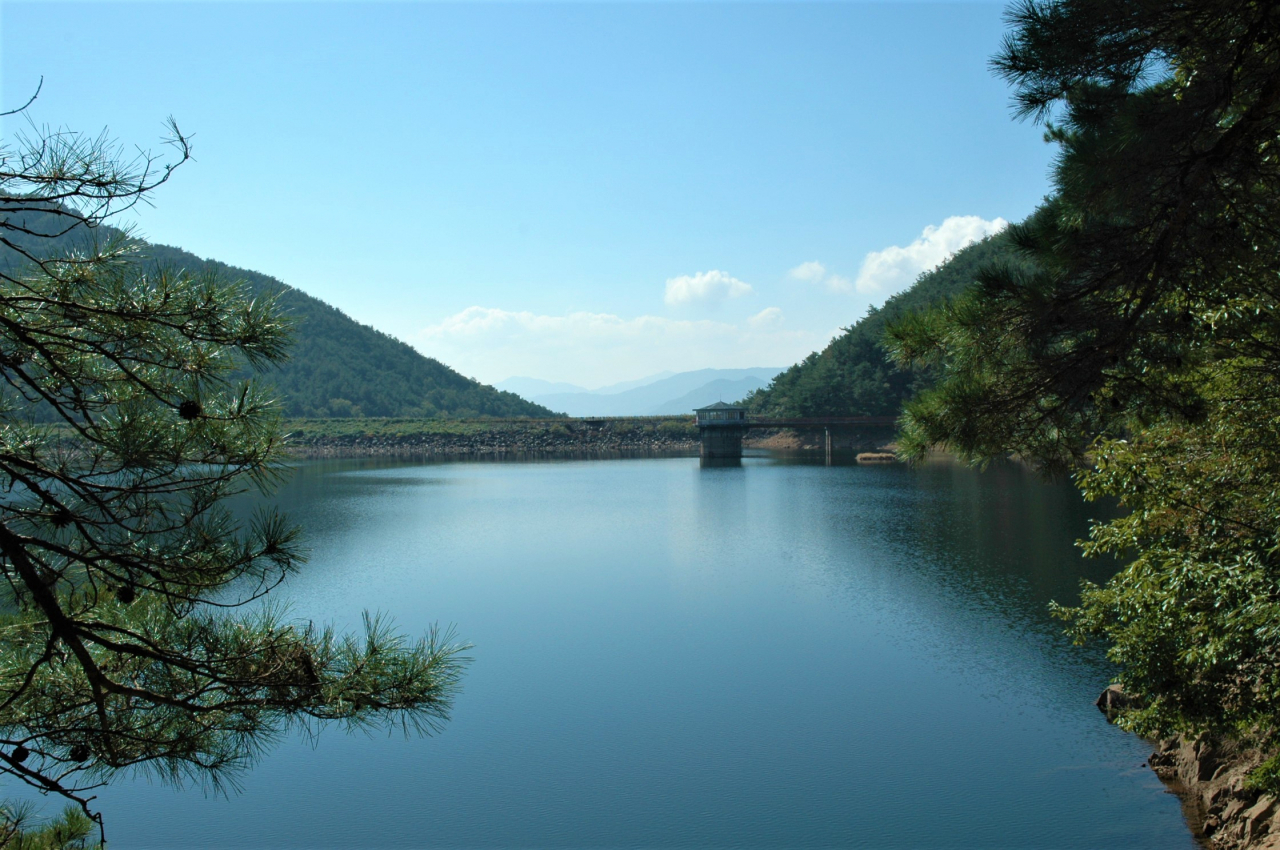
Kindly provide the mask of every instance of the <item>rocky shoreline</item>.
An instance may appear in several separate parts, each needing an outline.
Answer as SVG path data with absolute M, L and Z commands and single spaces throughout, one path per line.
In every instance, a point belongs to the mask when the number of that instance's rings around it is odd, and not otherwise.
M 1245 778 L 1267 757 L 1260 750 L 1229 740 L 1218 740 L 1206 734 L 1194 737 L 1176 736 L 1153 742 L 1155 750 L 1146 763 L 1181 801 L 1184 817 L 1198 842 L 1213 850 L 1280 850 L 1280 802 L 1276 797 L 1248 786 Z M 1111 719 L 1130 705 L 1130 698 L 1116 685 L 1110 685 L 1094 703 Z
M 1228 741 L 1217 741 L 1205 734 L 1194 738 L 1176 737 L 1159 741 L 1148 763 L 1158 776 L 1181 798 L 1185 817 L 1194 834 L 1205 846 L 1218 850 L 1280 850 L 1280 802 L 1273 796 L 1246 786 L 1245 779 L 1248 773 L 1262 762 L 1264 755 L 1257 750 Z

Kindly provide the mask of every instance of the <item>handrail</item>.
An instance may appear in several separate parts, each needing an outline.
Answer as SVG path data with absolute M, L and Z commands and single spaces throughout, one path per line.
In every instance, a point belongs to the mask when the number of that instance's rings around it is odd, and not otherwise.
M 745 424 L 754 427 L 815 427 L 841 425 L 882 426 L 887 427 L 897 425 L 897 417 L 888 416 L 834 417 L 816 417 L 784 418 L 749 416 Z

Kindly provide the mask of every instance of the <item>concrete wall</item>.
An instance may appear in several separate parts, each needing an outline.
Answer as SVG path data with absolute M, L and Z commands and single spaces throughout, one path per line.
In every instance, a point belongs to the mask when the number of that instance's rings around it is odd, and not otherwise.
M 742 454 L 742 440 L 745 429 L 721 425 L 701 428 L 701 442 L 700 453 L 703 458 L 740 458 Z

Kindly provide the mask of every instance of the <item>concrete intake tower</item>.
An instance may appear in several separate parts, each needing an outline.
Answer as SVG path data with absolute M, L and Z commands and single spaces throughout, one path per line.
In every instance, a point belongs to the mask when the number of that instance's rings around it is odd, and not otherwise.
M 707 459 L 740 459 L 742 455 L 742 446 L 743 436 L 748 427 L 745 408 L 721 402 L 695 410 L 697 424 L 700 437 L 700 457 Z

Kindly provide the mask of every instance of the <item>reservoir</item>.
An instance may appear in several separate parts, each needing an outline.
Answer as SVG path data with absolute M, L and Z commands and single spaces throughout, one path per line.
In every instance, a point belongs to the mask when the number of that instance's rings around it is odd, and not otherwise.
M 1102 508 L 1083 503 L 1069 484 L 1045 484 L 1012 464 L 979 472 L 945 461 L 921 466 L 820 466 L 762 454 L 729 468 L 701 469 L 697 458 L 570 461 L 415 463 L 373 459 L 305 462 L 274 498 L 304 529 L 312 560 L 275 595 L 298 617 L 358 629 L 363 610 L 381 611 L 412 635 L 438 622 L 475 647 L 451 721 L 431 739 L 326 729 L 315 741 L 292 735 L 268 750 L 229 797 L 128 779 L 99 792 L 113 848 L 788 847 L 905 848 L 1194 848 L 1177 801 L 1144 765 L 1149 745 L 1108 725 L 1092 702 L 1114 673 L 1098 649 L 1073 647 L 1047 612 L 1048 601 L 1075 602 L 1080 577 L 1104 580 L 1115 565 L 1081 560 L 1073 543 Z

